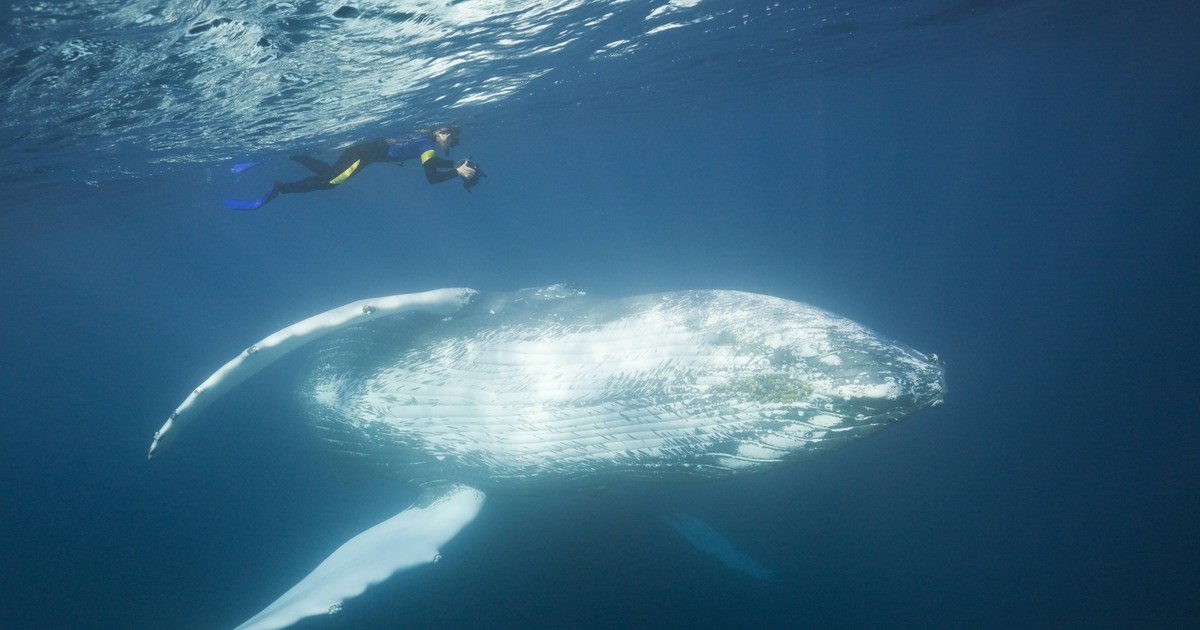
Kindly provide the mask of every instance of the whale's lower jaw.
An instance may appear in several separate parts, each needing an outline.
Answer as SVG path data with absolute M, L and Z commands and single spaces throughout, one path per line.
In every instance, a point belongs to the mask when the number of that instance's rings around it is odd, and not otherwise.
M 488 489 L 604 484 L 625 480 L 716 478 L 771 469 L 849 445 L 923 408 L 940 404 L 944 390 L 943 368 L 938 360 L 885 340 L 851 321 L 802 304 L 735 291 L 694 291 L 599 303 L 537 301 L 458 316 L 452 321 L 411 320 L 337 337 L 321 353 L 302 393 L 313 424 L 334 450 L 401 479 L 452 479 Z

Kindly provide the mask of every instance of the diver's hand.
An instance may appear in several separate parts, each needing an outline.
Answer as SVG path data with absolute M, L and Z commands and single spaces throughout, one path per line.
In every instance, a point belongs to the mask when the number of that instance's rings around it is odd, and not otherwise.
M 479 164 L 469 158 L 458 162 L 455 166 L 455 170 L 463 182 L 464 189 L 470 192 L 472 188 L 478 184 L 481 178 L 486 177 L 486 173 L 480 168 Z
M 459 177 L 465 180 L 469 180 L 475 177 L 476 171 L 475 167 L 468 161 L 464 161 L 456 166 L 455 169 Z

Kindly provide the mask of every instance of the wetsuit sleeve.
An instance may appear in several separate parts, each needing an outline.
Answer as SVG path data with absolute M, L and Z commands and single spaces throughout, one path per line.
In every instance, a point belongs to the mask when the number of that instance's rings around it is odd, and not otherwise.
M 432 184 L 442 183 L 451 179 L 458 177 L 454 161 L 434 156 L 422 157 L 424 158 L 422 163 L 427 180 Z

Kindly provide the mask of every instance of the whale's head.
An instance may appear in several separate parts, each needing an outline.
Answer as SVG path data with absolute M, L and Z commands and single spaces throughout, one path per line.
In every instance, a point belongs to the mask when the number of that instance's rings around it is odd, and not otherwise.
M 761 295 L 725 292 L 713 296 L 705 322 L 711 333 L 712 346 L 725 356 L 719 363 L 723 367 L 702 378 L 705 402 L 724 418 L 729 439 L 723 446 L 721 464 L 735 471 L 805 458 L 851 444 L 919 411 L 943 404 L 946 389 L 944 364 L 937 355 L 923 353 L 890 340 L 853 321 L 804 304 Z

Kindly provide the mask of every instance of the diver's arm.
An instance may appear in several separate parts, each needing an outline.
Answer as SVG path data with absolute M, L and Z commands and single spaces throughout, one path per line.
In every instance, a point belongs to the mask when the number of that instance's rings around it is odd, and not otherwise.
M 460 176 L 455 167 L 455 162 L 450 160 L 434 156 L 431 156 L 423 162 L 423 166 L 425 174 L 429 183 L 435 184 L 444 182 Z

